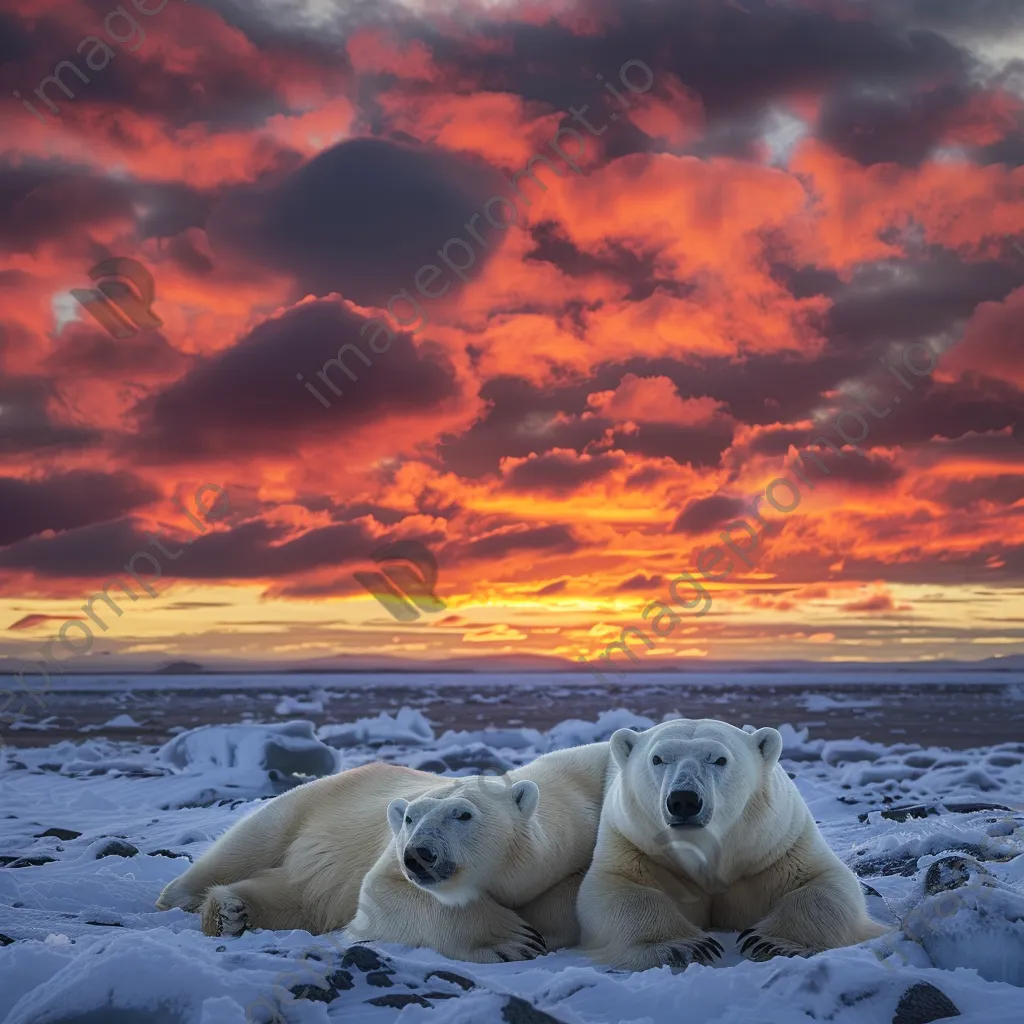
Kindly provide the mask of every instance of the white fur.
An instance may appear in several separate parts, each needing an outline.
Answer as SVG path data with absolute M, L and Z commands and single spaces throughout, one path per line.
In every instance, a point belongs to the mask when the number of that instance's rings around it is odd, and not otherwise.
M 751 959 L 811 953 L 865 941 L 887 930 L 869 918 L 857 878 L 826 845 L 801 795 L 778 761 L 783 742 L 778 731 L 766 727 L 750 734 L 720 721 L 677 719 L 638 733 L 623 728 L 609 740 L 617 769 L 606 794 L 593 862 L 581 886 L 578 905 L 584 949 L 598 961 L 633 970 L 714 959 L 721 951 L 706 929 L 754 930 L 742 943 Z
M 554 752 L 502 777 L 445 778 L 395 765 L 373 763 L 304 785 L 272 800 L 230 829 L 184 874 L 165 888 L 156 906 L 200 911 L 205 934 L 237 934 L 243 927 L 302 928 L 316 934 L 348 926 L 353 937 L 431 947 L 450 957 L 483 962 L 527 958 L 579 940 L 574 901 L 593 850 L 610 761 L 607 742 Z M 408 852 L 422 871 L 414 851 L 427 848 L 437 857 L 437 874 L 419 879 L 403 862 Z

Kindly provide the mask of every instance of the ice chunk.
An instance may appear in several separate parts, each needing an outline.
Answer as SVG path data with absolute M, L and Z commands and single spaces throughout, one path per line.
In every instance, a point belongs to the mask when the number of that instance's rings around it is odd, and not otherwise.
M 159 760 L 178 769 L 205 770 L 220 768 L 256 769 L 264 771 L 275 771 L 286 777 L 317 777 L 331 774 L 338 769 L 337 754 L 315 737 L 313 724 L 307 720 L 260 725 L 218 725 L 201 727 L 178 735 L 161 747 L 157 755 Z
M 316 714 L 324 712 L 323 700 L 312 698 L 305 700 L 299 697 L 285 696 L 275 705 L 275 714 L 280 715 L 307 714 Z
M 655 724 L 651 719 L 622 708 L 602 712 L 595 723 L 576 719 L 566 720 L 556 725 L 548 731 L 548 751 L 608 740 L 615 731 L 621 728 L 629 728 L 639 731 L 646 730 Z
M 427 718 L 419 711 L 403 706 L 394 716 L 383 711 L 375 717 L 358 719 L 353 723 L 322 726 L 317 734 L 323 743 L 338 749 L 363 745 L 379 747 L 387 743 L 410 745 L 424 745 L 434 742 L 434 732 Z

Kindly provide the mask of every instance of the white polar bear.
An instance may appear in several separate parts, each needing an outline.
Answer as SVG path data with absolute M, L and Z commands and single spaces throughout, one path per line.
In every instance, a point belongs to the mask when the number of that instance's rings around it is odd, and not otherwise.
M 804 955 L 865 941 L 889 930 L 869 918 L 857 878 L 826 845 L 801 795 L 778 761 L 783 741 L 777 729 L 763 728 L 751 734 L 720 721 L 680 719 L 666 722 L 640 733 L 620 728 L 609 740 L 618 771 L 608 785 L 593 862 L 579 891 L 578 905 L 583 949 L 598 961 L 631 970 L 712 961 L 724 949 L 705 929 L 740 930 L 741 951 L 756 961 L 779 955 Z
M 579 933 L 573 904 L 593 850 L 611 758 L 607 742 L 552 752 L 502 777 L 445 778 L 400 766 L 372 763 L 306 784 L 273 799 L 231 828 L 185 873 L 165 888 L 156 906 L 201 911 L 204 934 L 239 934 L 247 927 L 302 928 L 318 934 L 348 926 L 353 937 L 431 947 L 452 958 L 484 962 L 530 959 L 552 948 L 577 943 Z

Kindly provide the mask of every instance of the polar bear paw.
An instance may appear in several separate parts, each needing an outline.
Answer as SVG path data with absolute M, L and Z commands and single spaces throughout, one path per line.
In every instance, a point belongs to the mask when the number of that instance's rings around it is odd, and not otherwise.
M 491 933 L 480 944 L 470 951 L 458 957 L 476 962 L 492 963 L 529 960 L 548 954 L 548 949 L 542 934 L 512 912 L 508 912 L 507 918 L 492 922 Z
M 686 968 L 690 963 L 697 963 L 708 967 L 717 959 L 723 956 L 724 950 L 721 944 L 711 936 L 706 935 L 692 940 L 680 940 L 660 945 L 658 951 L 663 953 L 663 962 L 672 967 Z
M 675 969 L 684 969 L 692 963 L 708 966 L 724 955 L 724 949 L 718 941 L 709 935 L 701 935 L 691 939 L 682 939 L 665 942 L 638 945 L 627 950 L 615 959 L 614 967 L 622 970 L 642 971 L 663 966 L 669 966 Z
M 738 936 L 737 942 L 740 947 L 740 952 L 752 961 L 763 962 L 778 956 L 788 957 L 813 955 L 816 951 L 808 947 L 784 938 L 764 934 L 752 929 L 747 929 Z
M 217 937 L 221 936 L 236 937 L 242 934 L 249 925 L 248 912 L 244 902 L 225 887 L 215 887 L 207 895 L 201 911 L 201 925 L 204 935 Z
M 540 933 L 528 925 L 524 925 L 520 931 L 513 936 L 489 946 L 480 948 L 476 951 L 481 958 L 473 957 L 478 962 L 505 962 L 527 960 L 546 955 L 548 951 L 544 938 Z

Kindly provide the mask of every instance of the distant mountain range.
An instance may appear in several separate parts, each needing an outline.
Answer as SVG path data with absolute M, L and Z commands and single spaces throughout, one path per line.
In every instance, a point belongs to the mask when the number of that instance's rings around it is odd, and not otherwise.
M 120 659 L 118 666 L 96 663 L 90 666 L 85 658 L 81 664 L 68 668 L 67 673 L 80 675 L 137 674 L 171 675 L 240 673 L 251 674 L 359 673 L 430 674 L 471 673 L 587 673 L 586 669 L 576 662 L 540 655 L 505 655 L 487 658 L 459 658 L 437 663 L 402 659 L 351 657 L 342 656 L 280 664 L 255 664 L 216 658 L 204 663 L 187 660 L 176 660 L 157 665 Z M 614 681 L 620 671 L 626 678 L 632 674 L 783 673 L 901 672 L 916 673 L 951 671 L 990 671 L 1024 672 L 1024 654 L 991 657 L 974 661 L 832 662 L 825 663 L 805 660 L 757 661 L 732 660 L 726 661 L 686 660 L 668 666 L 604 668 L 604 674 Z M 6 659 L 0 663 L 0 675 L 12 675 L 24 662 L 16 659 Z

